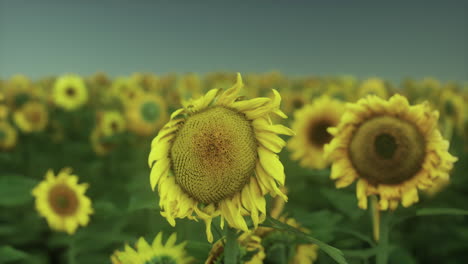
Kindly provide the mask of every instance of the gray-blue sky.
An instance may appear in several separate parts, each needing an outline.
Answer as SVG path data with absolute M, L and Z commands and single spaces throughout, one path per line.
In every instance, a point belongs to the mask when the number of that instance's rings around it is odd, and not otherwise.
M 149 1 L 46 1 L 0 0 L 0 78 L 6 78 L 16 73 L 23 73 L 34 78 L 71 72 L 86 75 L 102 70 L 112 75 L 126 75 L 139 71 L 159 73 L 176 72 L 206 72 L 222 70 L 245 72 L 262 72 L 278 70 L 290 75 L 316 74 L 320 75 L 353 74 L 359 77 L 378 76 L 396 81 L 406 76 L 418 77 L 431 76 L 445 80 L 468 80 L 468 1 L 417 1 L 392 1 L 376 3 L 368 1 L 276 1 Z

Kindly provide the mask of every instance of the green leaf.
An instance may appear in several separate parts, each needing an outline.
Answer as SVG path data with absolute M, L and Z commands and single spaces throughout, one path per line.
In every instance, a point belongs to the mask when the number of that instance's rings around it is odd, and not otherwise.
M 128 209 L 129 212 L 142 209 L 152 209 L 154 210 L 158 208 L 158 196 L 149 189 L 149 184 L 148 186 L 148 190 L 144 191 L 135 192 L 135 193 L 130 199 Z
M 351 219 L 355 220 L 362 216 L 366 211 L 362 210 L 358 208 L 355 194 L 341 190 L 325 188 L 320 190 L 320 191 L 328 200 L 335 208 L 349 216 Z
M 271 217 L 268 217 L 266 222 L 272 224 L 268 227 L 273 227 L 273 228 L 287 231 L 295 234 L 319 246 L 319 248 L 323 251 L 338 263 L 341 264 L 347 264 L 347 262 L 342 251 L 323 242 L 290 226 L 275 219 Z
M 37 183 L 37 181 L 33 179 L 30 179 L 20 175 L 10 175 L 6 176 L 0 176 L 0 206 L 16 206 L 21 205 L 27 203 L 33 199 L 31 192 L 34 187 Z
M 27 258 L 28 256 L 25 252 L 18 250 L 10 246 L 1 246 L 0 249 L 0 263 L 7 263 L 15 261 L 23 260 Z
M 468 215 L 468 210 L 459 209 L 455 208 L 424 208 L 416 211 L 416 215 L 418 216 L 437 215 Z
M 373 248 L 358 250 L 343 250 L 344 254 L 346 257 L 357 258 L 367 259 L 376 255 L 378 250 L 377 246 Z
M 402 263 L 409 264 L 414 264 L 418 263 L 414 257 L 405 249 L 401 247 L 397 247 L 392 253 L 392 254 L 389 259 L 389 263 L 396 264 Z
M 339 223 L 343 218 L 343 215 L 326 210 L 322 210 L 314 212 L 310 212 L 300 209 L 294 209 L 293 212 L 293 216 L 295 219 L 299 219 L 303 226 L 311 230 L 312 234 L 317 238 L 325 242 L 333 241 L 334 237 L 334 233 Z

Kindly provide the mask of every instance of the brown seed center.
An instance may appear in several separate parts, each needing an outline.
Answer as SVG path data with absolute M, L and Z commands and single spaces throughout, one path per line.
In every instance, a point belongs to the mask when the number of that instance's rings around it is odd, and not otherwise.
M 68 87 L 66 90 L 66 94 L 71 97 L 74 97 L 76 94 L 76 90 L 72 87 Z
M 244 115 L 232 110 L 222 107 L 213 107 L 189 117 L 178 133 L 171 150 L 172 165 L 178 185 L 195 200 L 205 204 L 218 202 L 223 199 L 232 196 L 243 188 L 253 174 L 257 157 L 257 146 L 254 133 L 249 121 L 245 119 Z
M 326 120 L 319 120 L 313 122 L 309 125 L 308 134 L 308 139 L 311 144 L 320 148 L 321 148 L 326 144 L 330 142 L 333 136 L 326 130 L 333 125 L 330 121 Z
M 349 154 L 352 163 L 360 177 L 364 178 L 373 185 L 381 184 L 394 185 L 399 184 L 415 176 L 421 168 L 424 161 L 426 144 L 424 137 L 420 132 L 415 125 L 405 120 L 391 116 L 378 116 L 365 121 L 355 130 L 350 143 Z
M 31 111 L 27 116 L 28 120 L 32 123 L 39 123 L 41 121 L 42 117 L 41 113 L 38 111 Z
M 64 184 L 58 184 L 52 188 L 49 192 L 48 199 L 50 205 L 54 211 L 56 213 L 62 216 L 69 216 L 74 214 L 78 208 L 79 203 L 75 191 L 71 189 L 71 188 Z
M 113 121 L 110 126 L 111 126 L 112 131 L 115 132 L 118 130 L 118 126 L 117 122 Z

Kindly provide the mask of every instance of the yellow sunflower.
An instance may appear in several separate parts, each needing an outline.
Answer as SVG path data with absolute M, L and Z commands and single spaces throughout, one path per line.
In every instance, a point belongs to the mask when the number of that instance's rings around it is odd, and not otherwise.
M 177 90 L 182 99 L 188 99 L 192 97 L 198 97 L 202 95 L 202 82 L 198 75 L 193 73 L 190 73 L 185 75 L 178 79 L 177 84 Z
M 126 245 L 124 251 L 115 251 L 111 257 L 112 264 L 146 264 L 150 263 L 159 264 L 171 263 L 178 264 L 184 264 L 193 262 L 193 258 L 188 256 L 185 250 L 186 242 L 176 245 L 177 238 L 175 232 L 171 235 L 165 244 L 162 243 L 162 232 L 160 232 L 153 241 L 151 245 L 147 243 L 145 239 L 142 237 L 136 242 L 136 249 L 131 248 L 130 246 Z
M 26 133 L 39 132 L 44 130 L 48 123 L 48 112 L 45 105 L 43 103 L 32 101 L 26 103 L 18 110 L 13 114 L 14 121 L 20 130 Z
M 262 264 L 266 256 L 261 242 L 262 242 L 261 238 L 254 234 L 253 232 L 249 231 L 239 236 L 237 240 L 239 244 L 240 248 L 240 258 L 246 257 L 249 254 L 253 254 L 250 259 L 240 263 L 247 264 Z M 225 263 L 224 258 L 224 246 L 226 242 L 224 238 L 215 243 L 210 251 L 207 259 L 204 264 L 210 264 Z
M 377 194 L 380 198 L 379 206 L 381 210 L 396 209 L 400 201 L 405 208 L 418 201 L 418 189 L 426 189 L 432 186 L 435 179 L 440 178 L 448 178 L 454 163 L 457 159 L 448 153 L 449 142 L 443 139 L 437 128 L 438 111 L 431 111 L 427 103 L 410 106 L 406 98 L 396 93 L 388 101 L 375 96 L 369 96 L 360 100 L 356 104 L 347 104 L 347 109 L 338 126 L 328 130 L 334 137 L 330 143 L 325 146 L 325 154 L 332 162 L 331 178 L 336 181 L 337 188 L 345 187 L 358 180 L 356 190 L 359 208 L 367 209 L 367 196 Z
M 294 113 L 294 121 L 292 125 L 292 129 L 297 134 L 288 141 L 288 148 L 292 151 L 291 158 L 294 160 L 300 160 L 301 166 L 317 169 L 322 169 L 330 164 L 324 159 L 323 152 L 323 146 L 331 141 L 332 135 L 326 130 L 330 127 L 337 126 L 344 111 L 344 104 L 340 101 L 324 95 Z
M 105 112 L 98 113 L 97 124 L 98 122 L 98 129 L 99 129 L 103 136 L 108 137 L 113 135 L 117 133 L 120 133 L 124 131 L 126 127 L 126 122 L 124 118 L 120 112 L 116 111 L 103 111 Z
M 140 98 L 131 104 L 126 108 L 126 118 L 128 125 L 128 130 L 129 130 L 141 136 L 154 136 L 157 131 L 167 120 L 167 107 L 163 99 L 157 95 L 151 94 L 152 95 L 147 95 Z
M 60 171 L 56 177 L 51 169 L 46 174 L 46 179 L 33 189 L 32 193 L 35 198 L 36 209 L 41 216 L 46 218 L 49 225 L 52 229 L 59 231 L 64 231 L 70 234 L 74 234 L 79 225 L 86 226 L 89 221 L 89 215 L 93 213 L 91 205 L 91 200 L 84 194 L 89 185 L 84 183 L 78 185 L 78 176 L 71 174 L 72 170 L 68 167 Z
M 91 147 L 92 145 L 93 150 L 96 154 L 100 156 L 104 156 L 108 154 L 115 146 L 116 145 L 111 143 L 107 141 L 106 142 L 106 138 L 98 127 L 97 127 L 92 130 L 90 137 Z
M 284 110 L 288 115 L 304 107 L 310 100 L 312 98 L 312 94 L 310 90 L 302 89 L 288 89 L 283 93 L 282 91 L 284 103 Z
M 361 83 L 359 87 L 357 93 L 358 99 L 364 97 L 368 95 L 375 95 L 381 98 L 386 99 L 389 97 L 388 92 L 385 83 L 382 79 L 378 78 L 369 78 Z
M 20 107 L 25 103 L 35 97 L 33 91 L 31 82 L 26 76 L 22 75 L 15 75 L 6 83 L 5 90 L 5 99 L 6 103 L 10 108 L 10 109 L 14 110 Z
M 72 111 L 77 109 L 83 105 L 88 101 L 88 91 L 85 83 L 82 78 L 76 75 L 65 75 L 58 78 L 54 84 L 52 93 L 54 104 L 68 111 Z
M 17 133 L 13 126 L 11 126 L 8 122 L 4 121 L 0 121 L 0 150 L 9 150 L 13 148 L 16 144 L 17 140 Z
M 247 231 L 247 224 L 243 216 L 250 215 L 256 228 L 265 217 L 265 194 L 278 195 L 287 198 L 278 187 L 284 185 L 285 177 L 283 165 L 276 154 L 284 147 L 285 143 L 277 134 L 292 135 L 293 131 L 281 125 L 273 125 L 270 118 L 272 114 L 285 118 L 285 114 L 279 109 L 281 98 L 277 91 L 273 90 L 273 98 L 257 98 L 249 100 L 238 100 L 238 93 L 244 85 L 239 73 L 236 84 L 225 92 L 215 89 L 210 90 L 203 97 L 192 101 L 191 105 L 177 110 L 171 115 L 171 119 L 160 131 L 153 141 L 149 158 L 149 165 L 151 169 L 150 182 L 153 189 L 158 185 L 162 215 L 175 227 L 175 218 L 186 218 L 195 219 L 199 217 L 205 221 L 208 240 L 212 242 L 211 223 L 213 217 L 221 216 L 222 221 L 226 220 L 231 227 Z

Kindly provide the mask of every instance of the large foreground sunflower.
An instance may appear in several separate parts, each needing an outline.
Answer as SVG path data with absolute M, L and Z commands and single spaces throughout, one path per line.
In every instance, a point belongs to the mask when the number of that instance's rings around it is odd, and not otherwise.
M 323 148 L 325 144 L 329 143 L 333 136 L 326 130 L 330 127 L 336 126 L 339 122 L 344 109 L 344 103 L 338 100 L 329 97 L 325 95 L 317 99 L 294 113 L 294 120 L 292 127 L 296 135 L 289 140 L 288 147 L 292 152 L 291 158 L 294 160 L 300 160 L 301 166 L 317 169 L 324 169 L 328 164 L 323 155 Z
M 281 125 L 273 125 L 269 116 L 273 114 L 286 118 L 285 114 L 279 109 L 281 98 L 277 91 L 273 90 L 273 98 L 257 98 L 249 100 L 239 100 L 239 92 L 243 86 L 240 74 L 235 85 L 224 92 L 214 89 L 185 107 L 177 110 L 171 115 L 171 119 L 160 131 L 153 141 L 148 163 L 152 167 L 150 182 L 153 189 L 158 185 L 162 214 L 174 227 L 176 218 L 203 219 L 206 223 L 206 231 L 209 242 L 213 240 L 211 229 L 212 218 L 219 216 L 232 227 L 246 231 L 249 229 L 243 216 L 250 215 L 255 227 L 264 220 L 266 212 L 264 195 L 268 193 L 274 196 L 279 195 L 287 199 L 277 186 L 284 185 L 285 177 L 283 165 L 276 154 L 284 147 L 285 143 L 277 134 L 293 135 L 293 131 Z
M 80 107 L 88 101 L 88 91 L 84 81 L 81 77 L 74 75 L 64 75 L 57 79 L 54 85 L 52 94 L 54 103 L 58 106 L 68 111 L 72 111 Z
M 93 213 L 90 199 L 85 196 L 85 192 L 88 187 L 87 183 L 78 184 L 78 177 L 71 174 L 71 168 L 65 168 L 60 171 L 56 177 L 51 169 L 46 174 L 46 179 L 32 190 L 32 194 L 36 198 L 35 202 L 36 208 L 40 215 L 46 218 L 49 225 L 52 229 L 59 231 L 64 231 L 70 234 L 74 234 L 79 225 L 86 226 L 89 221 L 89 215 Z
M 130 246 L 126 245 L 124 251 L 115 251 L 111 257 L 112 264 L 184 264 L 191 263 L 193 259 L 187 255 L 185 250 L 186 242 L 176 245 L 177 238 L 175 232 L 171 235 L 165 244 L 162 243 L 162 234 L 160 231 L 153 241 L 151 245 L 147 243 L 145 239 L 142 237 L 136 242 L 136 249 L 131 248 Z
M 436 178 L 448 178 L 454 163 L 457 159 L 448 153 L 449 142 L 443 139 L 437 128 L 438 111 L 431 111 L 427 103 L 410 106 L 406 98 L 398 94 L 391 97 L 388 101 L 375 96 L 369 96 L 360 100 L 356 104 L 347 104 L 347 111 L 343 116 L 340 123 L 337 127 L 329 129 L 334 138 L 325 148 L 325 153 L 333 162 L 331 174 L 331 178 L 335 180 L 338 188 L 345 187 L 358 180 L 356 189 L 359 208 L 367 209 L 367 197 L 372 194 L 380 197 L 379 206 L 380 210 L 395 209 L 401 200 L 402 206 L 407 207 L 418 201 L 418 189 L 426 189 L 432 186 Z

